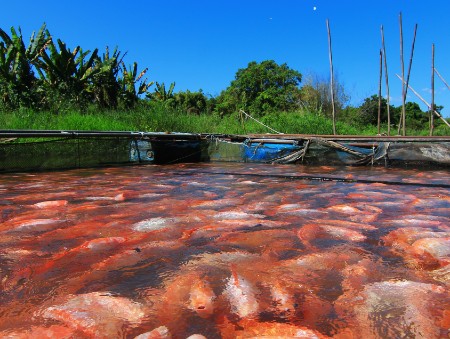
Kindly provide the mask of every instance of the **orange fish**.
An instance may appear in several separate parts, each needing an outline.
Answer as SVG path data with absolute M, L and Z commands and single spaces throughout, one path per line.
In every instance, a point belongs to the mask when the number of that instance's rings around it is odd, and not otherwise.
M 306 224 L 299 230 L 297 234 L 300 240 L 308 247 L 313 247 L 311 241 L 323 238 L 333 239 L 346 241 L 359 242 L 366 240 L 366 236 L 360 232 L 352 229 L 348 229 L 344 227 L 335 226 L 318 224 Z
M 326 208 L 327 211 L 331 211 L 346 215 L 346 217 L 353 221 L 362 222 L 372 222 L 377 219 L 378 214 L 382 212 L 382 210 L 373 206 L 368 205 L 358 206 L 359 208 L 346 204 L 341 204 L 339 205 L 334 205 Z
M 411 248 L 411 252 L 421 260 L 422 262 L 427 263 L 431 261 L 434 261 L 438 263 L 441 268 L 450 264 L 450 237 L 441 237 L 439 238 L 423 238 L 416 241 L 412 244 Z
M 395 279 L 367 284 L 359 294 L 345 293 L 335 301 L 335 309 L 338 315 L 347 321 L 347 329 L 343 331 L 341 336 L 338 332 L 337 337 L 344 337 L 350 330 L 358 338 L 370 338 L 374 337 L 387 338 L 409 337 L 440 338 L 442 333 L 438 320 L 443 318 L 450 302 L 448 291 L 441 286 L 413 281 Z
M 0 337 L 3 338 L 27 339 L 31 338 L 48 339 L 58 338 L 63 339 L 68 339 L 76 337 L 78 335 L 73 330 L 67 327 L 59 325 L 52 325 L 48 327 L 32 326 L 30 330 L 15 331 L 14 329 L 3 332 L 0 332 Z
M 257 297 L 258 291 L 255 286 L 238 274 L 234 268 L 232 268 L 232 275 L 228 280 L 225 287 L 224 294 L 228 301 L 231 307 L 231 311 L 235 314 L 242 318 L 251 317 L 256 316 L 259 311 L 259 303 Z
M 45 201 L 37 203 L 36 202 L 33 206 L 37 208 L 43 209 L 50 208 L 55 208 L 63 206 L 65 206 L 69 203 L 68 202 L 67 200 L 53 200 L 49 201 Z
M 65 251 L 59 252 L 51 257 L 52 258 L 45 257 L 41 260 L 30 263 L 25 268 L 18 271 L 15 275 L 12 283 L 25 279 L 33 279 L 36 281 L 43 280 L 41 275 L 45 275 L 48 279 L 50 271 L 53 274 L 61 274 L 66 275 L 86 269 L 86 266 L 98 261 L 101 258 L 107 256 L 120 245 L 126 241 L 126 239 L 122 237 L 113 237 L 109 238 L 103 238 L 90 240 L 85 242 L 79 246 Z
M 133 338 L 136 339 L 171 339 L 172 337 L 169 330 L 166 326 L 161 326 L 157 328 L 156 328 L 151 331 L 143 333 Z
M 48 307 L 41 312 L 39 312 L 34 316 L 41 316 L 47 319 L 54 319 L 62 322 L 71 329 L 81 331 L 86 335 L 97 338 L 115 338 L 123 335 L 123 332 L 127 327 L 139 325 L 146 316 L 146 308 L 142 305 L 127 298 L 113 295 L 107 292 L 92 292 L 94 293 L 83 294 L 75 296 L 70 296 L 65 302 Z
M 189 294 L 189 304 L 188 308 L 196 312 L 199 316 L 203 318 L 208 317 L 212 315 L 214 311 L 214 303 L 216 296 L 208 282 L 204 279 L 198 279 L 192 283 Z
M 291 338 L 314 339 L 324 339 L 329 337 L 319 332 L 306 327 L 290 325 L 290 324 L 271 322 L 263 322 L 251 319 L 244 319 L 238 322 L 239 329 L 234 332 L 234 338 Z M 225 335 L 224 338 L 230 338 L 229 336 Z
M 209 318 L 214 314 L 216 305 L 216 296 L 209 283 L 205 277 L 196 272 L 188 271 L 165 281 L 163 290 L 159 293 L 151 293 L 151 296 L 146 298 L 153 304 L 155 316 L 159 324 L 166 326 L 173 335 L 181 333 L 187 325 L 188 318 L 194 315 L 204 318 Z

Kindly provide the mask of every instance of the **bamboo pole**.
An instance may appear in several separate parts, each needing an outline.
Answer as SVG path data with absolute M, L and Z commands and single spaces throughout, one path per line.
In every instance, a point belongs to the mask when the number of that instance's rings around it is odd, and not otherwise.
M 333 131 L 333 135 L 336 135 L 336 123 L 335 110 L 334 89 L 334 82 L 332 54 L 332 48 L 331 35 L 329 23 L 329 22 L 328 18 L 326 21 L 328 34 L 329 53 L 330 71 L 330 84 L 331 90 L 332 110 L 332 117 Z
M 444 119 L 440 113 L 433 109 L 432 109 L 430 104 L 425 101 L 425 99 L 418 94 L 410 85 L 408 85 L 409 89 L 411 89 L 416 96 L 424 103 L 428 106 L 431 111 L 437 116 L 449 127 L 450 127 L 450 125 L 448 121 Z M 395 75 L 402 81 L 401 77 L 397 74 Z
M 413 39 L 411 52 L 408 69 L 407 78 L 405 88 L 405 98 L 406 98 L 408 90 L 410 76 L 412 65 L 413 58 L 414 52 L 415 43 L 417 30 L 418 25 L 416 24 L 415 26 Z M 403 120 L 402 122 L 403 126 L 406 126 L 406 113 L 405 111 L 405 116 L 403 116 Z
M 382 104 L 381 98 L 382 92 L 381 94 L 382 88 L 382 69 L 383 63 L 382 59 L 383 55 L 381 48 L 380 50 L 380 64 L 379 81 L 378 100 L 378 110 L 377 127 L 378 135 L 380 135 L 381 115 L 381 102 Z
M 435 91 L 434 84 L 434 73 L 435 75 L 434 68 L 434 62 L 435 50 L 435 46 L 436 45 L 432 44 L 432 54 L 431 79 L 431 110 L 432 112 L 434 110 L 435 106 L 434 98 L 435 96 L 434 89 Z M 430 136 L 434 135 L 433 134 L 434 128 L 434 115 L 431 111 L 430 113 Z
M 389 137 L 390 135 L 390 96 L 389 89 L 388 70 L 387 61 L 385 45 L 384 34 L 383 25 L 381 25 L 382 46 L 383 50 L 384 60 L 385 71 L 385 75 L 387 91 L 387 120 L 388 126 L 387 133 Z
M 400 134 L 400 130 L 402 126 L 402 135 L 405 136 L 406 134 L 405 119 L 406 111 L 405 113 L 406 93 L 405 88 L 404 81 L 402 81 L 402 109 L 398 127 L 398 134 Z M 403 37 L 402 18 L 402 14 L 400 11 L 399 17 L 400 39 L 400 57 L 402 76 L 402 80 L 404 80 L 405 75 L 404 68 L 404 64 L 403 43 Z
M 434 70 L 443 83 L 444 83 L 449 90 L 450 90 L 450 87 L 445 80 L 440 74 L 435 67 Z
M 242 113 L 242 110 L 239 111 L 240 116 L 241 124 L 245 135 L 247 133 L 246 130 L 245 126 L 244 117 Z
M 284 134 L 281 132 L 279 132 L 268 126 L 264 124 L 250 115 L 251 114 L 248 114 L 244 111 L 241 108 L 240 113 L 241 114 L 243 114 L 247 117 L 253 120 L 261 125 L 278 134 Z

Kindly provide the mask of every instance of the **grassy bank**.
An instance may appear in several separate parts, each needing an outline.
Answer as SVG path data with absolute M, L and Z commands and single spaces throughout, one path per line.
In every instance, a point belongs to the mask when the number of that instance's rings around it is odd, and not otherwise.
M 57 114 L 49 112 L 26 110 L 20 110 L 13 112 L 1 112 L 0 117 L 0 129 L 23 129 L 76 130 L 169 132 L 208 133 L 240 134 L 253 133 L 272 133 L 269 129 L 248 118 L 244 122 L 244 126 L 239 115 L 235 114 L 223 117 L 217 115 L 205 114 L 198 115 L 178 112 L 159 105 L 145 105 L 130 111 L 93 111 L 81 112 L 73 110 Z M 281 133 L 308 134 L 332 134 L 332 123 L 330 119 L 316 113 L 304 111 L 299 111 L 292 113 L 275 113 L 258 118 L 263 124 Z M 376 135 L 377 131 L 376 126 L 355 126 L 338 121 L 336 128 L 338 134 Z M 437 125 L 434 135 L 449 135 L 450 130 L 445 125 Z M 408 131 L 408 135 L 428 135 L 428 130 L 424 129 L 420 131 Z M 391 128 L 391 135 L 396 135 L 396 128 Z M 383 125 L 382 132 L 386 132 L 387 128 Z

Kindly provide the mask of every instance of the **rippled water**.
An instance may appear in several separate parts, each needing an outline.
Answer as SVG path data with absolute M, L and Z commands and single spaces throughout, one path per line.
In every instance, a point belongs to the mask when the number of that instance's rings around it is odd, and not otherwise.
M 450 172 L 359 168 L 346 168 L 217 163 L 127 167 L 29 174 L 0 175 L 0 337 L 71 338 L 99 337 L 184 338 L 196 334 L 211 338 L 225 338 L 265 336 L 330 337 L 341 338 L 448 337 L 450 324 L 450 195 Z

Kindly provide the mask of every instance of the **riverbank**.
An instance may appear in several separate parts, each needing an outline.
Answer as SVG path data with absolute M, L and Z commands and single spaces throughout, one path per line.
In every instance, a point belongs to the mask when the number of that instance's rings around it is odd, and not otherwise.
M 242 120 L 238 113 L 225 116 L 221 116 L 214 114 L 196 114 L 180 112 L 160 105 L 143 105 L 132 110 L 113 110 L 101 111 L 94 109 L 89 109 L 84 112 L 73 110 L 57 113 L 46 111 L 36 111 L 25 109 L 9 112 L 3 112 L 0 116 L 0 125 L 5 129 L 61 130 L 123 131 L 127 130 L 153 132 L 217 133 L 232 134 L 263 133 L 274 132 L 262 125 L 263 124 L 279 132 L 290 134 L 332 134 L 332 120 L 316 112 L 305 111 L 272 113 L 261 117 L 256 117 L 261 123 L 248 119 Z M 377 135 L 377 127 L 370 125 L 363 126 L 342 122 L 338 120 L 336 128 L 338 135 Z M 437 125 L 433 135 L 450 135 L 450 131 L 445 125 Z M 408 130 L 407 135 L 428 135 L 428 128 L 421 130 Z M 381 133 L 387 132 L 387 126 L 381 126 Z M 396 128 L 391 128 L 391 135 L 396 135 Z

